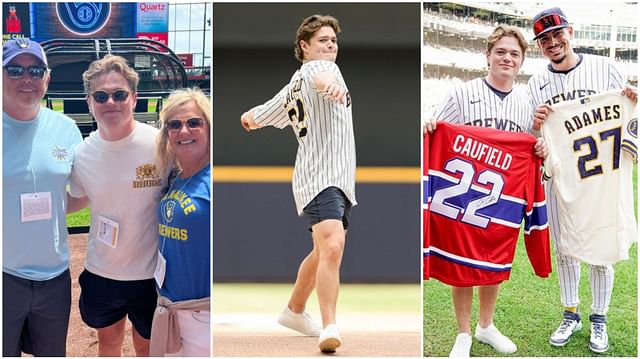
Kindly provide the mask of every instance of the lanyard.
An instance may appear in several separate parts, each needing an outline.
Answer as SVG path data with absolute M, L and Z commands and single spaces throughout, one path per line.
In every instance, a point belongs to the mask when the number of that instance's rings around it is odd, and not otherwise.
M 14 126 L 9 126 L 11 129 L 12 133 L 15 138 L 17 144 L 22 153 L 24 159 L 27 165 L 27 167 L 30 171 L 32 176 L 33 184 L 33 193 L 37 193 L 36 188 L 36 180 L 35 171 L 33 166 L 25 152 L 20 140 L 18 136 L 13 127 Z

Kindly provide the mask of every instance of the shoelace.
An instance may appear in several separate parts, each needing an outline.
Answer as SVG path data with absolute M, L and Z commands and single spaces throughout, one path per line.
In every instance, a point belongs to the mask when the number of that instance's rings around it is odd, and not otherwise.
M 565 318 L 558 329 L 558 331 L 560 334 L 564 334 L 571 325 L 573 321 L 573 320 Z
M 604 333 L 604 328 L 603 324 L 599 323 L 593 323 L 594 335 L 596 339 L 603 339 Z

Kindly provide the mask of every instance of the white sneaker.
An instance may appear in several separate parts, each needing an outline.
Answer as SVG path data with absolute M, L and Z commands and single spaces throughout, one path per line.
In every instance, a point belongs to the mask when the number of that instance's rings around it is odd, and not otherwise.
M 563 320 L 559 327 L 553 332 L 549 340 L 550 344 L 554 346 L 561 347 L 567 344 L 574 333 L 582 329 L 582 325 L 580 315 L 577 313 L 566 311 L 563 314 Z
M 338 326 L 335 324 L 330 324 L 325 328 L 321 331 L 319 338 L 319 347 L 322 352 L 327 352 L 331 353 L 336 351 L 336 350 L 341 344 L 341 338 L 339 334 Z
M 306 312 L 300 313 L 295 313 L 288 308 L 288 305 L 283 311 L 278 318 L 277 322 L 282 325 L 288 328 L 299 332 L 307 336 L 312 336 L 316 337 L 320 335 L 321 330 L 321 326 L 314 322 L 310 315 Z
M 596 353 L 602 353 L 606 352 L 609 348 L 607 329 L 605 316 L 592 314 L 590 317 L 591 323 L 591 330 L 589 346 L 590 350 Z
M 470 351 L 472 343 L 472 336 L 468 333 L 461 333 L 457 335 L 455 343 L 453 347 L 450 352 L 449 357 L 470 357 Z
M 500 333 L 498 329 L 492 324 L 486 328 L 481 328 L 478 322 L 476 327 L 475 338 L 479 341 L 491 345 L 497 352 L 507 354 L 513 353 L 517 351 L 516 345 L 507 337 Z

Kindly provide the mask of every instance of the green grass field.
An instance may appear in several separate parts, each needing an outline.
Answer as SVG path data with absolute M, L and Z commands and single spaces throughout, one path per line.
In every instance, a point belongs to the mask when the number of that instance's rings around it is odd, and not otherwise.
M 63 112 L 63 101 L 61 100 L 53 100 L 52 103 L 53 110 L 57 112 Z M 156 111 L 157 103 L 158 101 L 154 99 L 150 99 L 148 105 L 148 112 L 154 112 Z M 41 105 L 46 108 L 46 101 L 42 100 Z
M 562 313 L 554 252 L 552 254 L 553 272 L 548 279 L 540 279 L 534 275 L 526 254 L 522 238 L 520 238 L 517 249 L 510 280 L 503 282 L 495 311 L 494 324 L 517 344 L 519 350 L 511 356 L 538 357 L 587 357 L 596 356 L 588 348 L 590 329 L 588 317 L 592 300 L 589 286 L 588 267 L 583 264 L 580 287 L 580 310 L 583 316 L 583 329 L 563 348 L 552 347 L 548 342 L 549 336 L 561 322 Z M 610 344 L 609 352 L 597 356 L 636 357 L 637 357 L 638 318 L 637 303 L 637 244 L 630 250 L 630 260 L 615 264 L 615 283 L 609 313 L 608 329 Z M 451 300 L 451 288 L 435 280 L 429 280 L 424 283 L 424 356 L 447 356 L 455 340 L 457 328 Z M 471 356 L 500 356 L 490 346 L 473 341 Z M 472 312 L 472 328 L 476 327 L 478 306 L 477 296 L 475 294 Z M 637 215 L 637 165 L 633 173 L 635 206 Z
M 66 215 L 67 221 L 67 227 L 71 227 L 90 226 L 90 209 L 86 208 L 72 214 Z
M 420 316 L 421 296 L 420 284 L 341 284 L 338 307 L 340 312 L 380 312 L 413 313 Z M 214 315 L 225 313 L 253 313 L 260 314 L 279 313 L 287 302 L 292 288 L 292 284 L 240 283 L 214 283 L 212 288 L 213 306 Z M 308 302 L 308 310 L 318 312 L 317 298 L 314 292 Z

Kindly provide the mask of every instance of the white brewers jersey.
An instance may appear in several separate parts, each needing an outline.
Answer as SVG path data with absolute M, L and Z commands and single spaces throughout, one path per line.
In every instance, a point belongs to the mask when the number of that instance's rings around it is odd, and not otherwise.
M 313 77 L 320 72 L 332 72 L 340 85 L 347 89 L 346 84 L 337 65 L 329 61 L 310 61 L 303 64 L 293 75 L 289 83 L 271 99 L 257 108 L 254 114 L 255 122 L 262 126 L 273 126 L 281 129 L 291 125 L 299 144 L 295 165 L 292 186 L 298 214 L 302 216 L 304 208 L 315 196 L 328 187 L 334 186 L 341 189 L 354 207 L 357 203 L 355 197 L 355 169 L 356 163 L 355 142 L 353 130 L 351 98 L 347 90 L 346 103 L 340 104 L 328 100 L 314 86 Z
M 634 212 L 632 177 L 633 163 L 636 158 L 637 118 L 632 117 L 636 105 L 618 90 L 614 90 L 570 101 L 565 101 L 553 106 L 553 110 L 542 127 L 542 134 L 549 148 L 549 154 L 545 163 L 545 174 L 552 176 L 554 180 L 550 189 L 555 195 L 559 210 L 557 214 L 559 222 L 561 237 L 558 243 L 558 251 L 593 265 L 609 265 L 628 258 L 628 249 L 637 239 L 637 227 Z
M 532 121 L 528 97 L 524 90 L 515 88 L 502 99 L 498 96 L 499 91 L 491 87 L 484 78 L 478 78 L 455 86 L 448 95 L 443 103 L 436 112 L 433 118 L 455 124 L 461 124 L 479 127 L 492 128 L 512 132 L 530 132 Z

